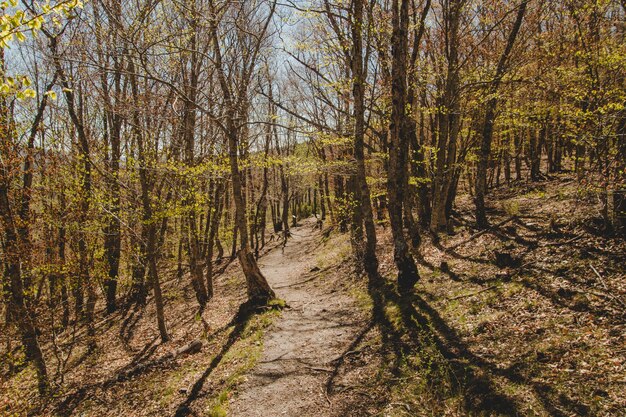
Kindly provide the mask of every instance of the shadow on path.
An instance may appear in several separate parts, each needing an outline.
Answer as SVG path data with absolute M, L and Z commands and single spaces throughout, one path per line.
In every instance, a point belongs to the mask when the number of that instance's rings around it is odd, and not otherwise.
M 227 327 L 234 326 L 222 348 L 213 359 L 207 368 L 193 385 L 186 399 L 178 406 L 174 416 L 177 417 L 183 417 L 192 414 L 191 405 L 195 400 L 199 398 L 203 386 L 206 380 L 209 376 L 218 366 L 226 354 L 242 335 L 250 319 L 256 314 L 268 309 L 281 308 L 277 306 L 252 306 L 246 302 L 240 306 L 239 310 Z

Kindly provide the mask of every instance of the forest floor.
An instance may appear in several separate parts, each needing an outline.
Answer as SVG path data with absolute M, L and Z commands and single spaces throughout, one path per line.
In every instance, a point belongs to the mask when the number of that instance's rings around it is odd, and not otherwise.
M 344 370 L 348 381 L 334 387 L 335 400 L 356 395 L 370 399 L 368 403 L 343 415 L 428 416 L 467 416 L 490 415 L 519 416 L 626 416 L 626 242 L 619 238 L 605 237 L 602 229 L 601 204 L 595 193 L 581 190 L 571 173 L 563 173 L 537 183 L 516 183 L 493 190 L 489 197 L 489 216 L 492 226 L 484 233 L 473 228 L 473 205 L 468 194 L 460 197 L 454 215 L 454 230 L 435 239 L 425 233 L 417 255 L 421 279 L 412 294 L 399 297 L 393 286 L 395 272 L 390 231 L 379 231 L 380 282 L 361 293 L 377 324 L 354 348 Z M 356 368 L 360 370 L 360 378 L 349 378 Z
M 337 234 L 323 240 L 313 218 L 294 228 L 286 247 L 274 240 L 260 255 L 259 264 L 280 299 L 265 311 L 254 313 L 238 310 L 245 299 L 245 284 L 237 261 L 223 261 L 216 268 L 216 293 L 203 312 L 199 312 L 187 275 L 179 278 L 172 274 L 162 277 L 166 318 L 171 341 L 165 344 L 159 343 L 153 300 L 149 299 L 146 307 L 127 306 L 114 314 L 105 317 L 102 304 L 98 306 L 97 331 L 97 350 L 90 354 L 85 347 L 86 328 L 80 322 L 64 331 L 58 330 L 55 340 L 44 337 L 52 332 L 46 327 L 40 339 L 55 388 L 55 395 L 42 399 L 37 396 L 34 373 L 30 366 L 12 374 L 2 365 L 0 383 L 0 416 L 40 415 L 45 416 L 152 416 L 297 415 L 320 415 L 318 410 L 330 408 L 323 386 L 332 370 L 333 360 L 341 356 L 367 318 L 346 290 L 346 284 L 356 282 L 342 273 L 351 274 L 346 262 L 351 249 L 345 235 Z M 43 310 L 40 320 L 44 325 L 56 326 Z M 160 269 L 176 270 L 164 265 Z M 190 348 L 200 341 L 201 347 Z M 13 350 L 5 345 L 2 350 Z
M 2 365 L 0 384 L 0 415 L 109 416 L 373 416 L 626 416 L 626 241 L 604 237 L 599 219 L 600 205 L 593 193 L 581 192 L 571 174 L 559 174 L 537 184 L 519 183 L 491 191 L 489 217 L 493 226 L 485 232 L 474 229 L 471 198 L 461 195 L 454 214 L 454 230 L 435 239 L 425 233 L 417 255 L 421 280 L 410 295 L 397 294 L 390 231 L 383 223 L 379 228 L 380 276 L 369 279 L 355 275 L 350 260 L 349 234 L 330 233 L 326 238 L 309 219 L 302 222 L 284 248 L 274 240 L 259 259 L 260 267 L 283 302 L 254 316 L 238 310 L 245 297 L 245 287 L 237 261 L 217 266 L 216 295 L 200 314 L 187 277 L 163 276 L 167 320 L 172 342 L 159 344 L 153 302 L 140 309 L 128 308 L 98 319 L 98 350 L 90 355 L 83 346 L 85 330 L 81 325 L 58 334 L 54 341 L 41 336 L 49 369 L 59 389 L 54 397 L 41 401 L 37 396 L 31 367 L 9 377 Z M 184 354 L 174 354 L 199 339 L 202 349 Z

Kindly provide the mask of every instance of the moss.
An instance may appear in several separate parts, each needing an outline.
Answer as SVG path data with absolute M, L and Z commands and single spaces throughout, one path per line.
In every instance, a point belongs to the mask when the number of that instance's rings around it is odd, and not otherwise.
M 409 407 L 400 407 L 389 409 L 387 415 L 399 416 L 414 415 L 420 409 L 419 415 L 430 416 L 444 415 L 445 411 L 454 408 L 459 408 L 463 399 L 461 395 L 454 392 L 453 374 L 432 339 L 427 332 L 422 332 L 419 343 L 420 348 L 415 350 L 415 353 L 403 359 L 399 374 L 395 379 L 397 383 L 392 386 L 390 404 L 405 404 Z
M 164 300 L 169 301 L 182 301 L 184 298 L 184 294 L 179 287 L 171 286 L 164 290 L 163 292 L 163 296 Z
M 317 254 L 315 259 L 315 263 L 318 268 L 323 269 L 337 264 L 351 254 L 351 248 L 348 240 L 345 235 L 338 235 L 336 236 L 332 236 L 327 240 L 324 241 L 324 245 L 319 247 L 317 250 Z
M 403 325 L 401 313 L 399 306 L 393 303 L 387 303 L 384 307 L 384 311 L 386 316 L 390 323 L 394 325 L 395 328 L 399 330 L 402 329 Z
M 502 289 L 502 298 L 509 298 L 517 294 L 522 291 L 524 287 L 522 284 L 515 282 L 511 283 L 509 283 L 503 286 Z M 503 281 L 498 281 L 501 282 Z
M 235 274 L 236 275 L 231 275 L 224 281 L 225 285 L 228 289 L 236 289 L 240 287 L 240 278 Z
M 476 301 L 472 303 L 469 308 L 469 313 L 473 315 L 478 315 L 483 309 L 485 305 L 483 302 L 479 301 Z
M 207 417 L 226 417 L 228 413 L 228 402 L 230 391 L 228 389 L 223 391 L 216 397 L 215 402 L 207 411 Z
M 272 307 L 276 307 L 280 309 L 285 308 L 287 305 L 285 300 L 276 298 L 274 299 L 273 299 L 268 302 L 268 306 Z
M 530 191 L 523 196 L 524 197 L 532 199 L 545 199 L 547 196 L 545 190 L 537 189 L 535 189 Z
M 370 296 L 364 289 L 357 287 L 352 287 L 349 292 L 350 296 L 356 300 L 357 306 L 359 309 L 365 312 L 370 312 L 373 307 L 373 302 Z
M 520 214 L 520 209 L 519 202 L 515 201 L 506 201 L 502 204 L 505 212 L 510 216 L 516 216 Z

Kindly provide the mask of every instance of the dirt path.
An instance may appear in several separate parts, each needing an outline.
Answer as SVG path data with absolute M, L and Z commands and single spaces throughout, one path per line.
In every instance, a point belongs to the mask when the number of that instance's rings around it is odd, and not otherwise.
M 305 222 L 303 226 L 292 230 L 293 235 L 283 252 L 279 247 L 261 259 L 260 267 L 279 297 L 285 300 L 290 307 L 284 311 L 281 317 L 265 336 L 263 357 L 238 390 L 239 394 L 231 403 L 229 408 L 231 416 L 327 416 L 333 414 L 325 393 L 325 384 L 332 368 L 332 361 L 340 357 L 350 344 L 359 329 L 359 323 L 352 323 L 350 310 L 356 309 L 354 299 L 320 284 L 320 274 L 310 273 L 316 265 L 316 248 L 320 241 L 319 232 L 312 231 L 313 222 Z

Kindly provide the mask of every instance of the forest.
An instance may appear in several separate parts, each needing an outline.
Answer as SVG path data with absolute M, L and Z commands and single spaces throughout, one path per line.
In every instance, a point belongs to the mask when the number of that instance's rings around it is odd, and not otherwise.
M 626 416 L 626 0 L 0 0 L 0 416 L 316 416 Z

